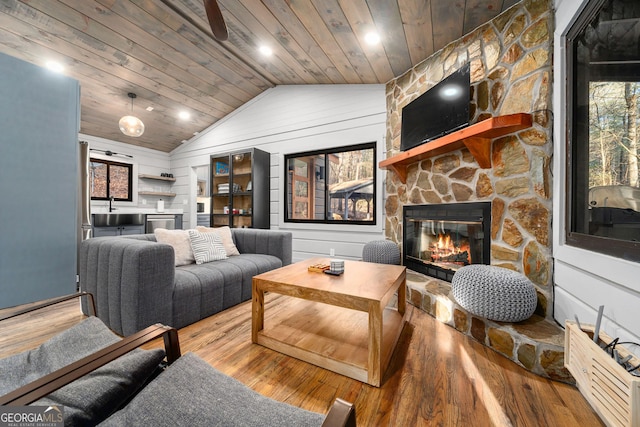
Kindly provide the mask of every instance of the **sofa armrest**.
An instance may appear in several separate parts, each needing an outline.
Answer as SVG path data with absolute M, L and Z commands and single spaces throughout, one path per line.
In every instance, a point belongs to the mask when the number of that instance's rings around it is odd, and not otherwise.
M 152 324 L 159 323 L 171 325 L 173 307 L 172 302 L 175 278 L 174 251 L 171 246 L 146 240 L 131 239 L 124 237 L 99 237 L 83 241 L 80 246 L 79 263 L 80 289 L 94 295 L 96 307 L 96 315 L 109 327 L 120 335 L 130 335 Z M 87 315 L 87 306 L 83 303 L 83 312 Z
M 88 315 L 93 316 L 97 315 L 93 295 L 87 292 L 76 292 L 76 293 L 53 298 L 46 300 L 21 305 L 0 310 L 0 321 L 5 320 L 48 307 L 55 304 L 77 298 L 85 298 L 86 296 L 87 301 L 81 300 L 81 302 L 87 305 L 89 311 Z
M 292 263 L 292 233 L 284 231 L 246 228 L 231 228 L 232 235 L 234 242 L 240 253 L 266 254 L 275 256 L 282 260 L 282 266 L 284 266 Z
M 167 363 L 171 364 L 181 356 L 180 346 L 176 329 L 160 324 L 155 324 L 137 333 L 123 339 L 75 362 L 21 387 L 5 395 L 0 397 L 0 405 L 27 405 L 46 396 L 64 386 L 145 344 L 162 336 L 164 341 Z

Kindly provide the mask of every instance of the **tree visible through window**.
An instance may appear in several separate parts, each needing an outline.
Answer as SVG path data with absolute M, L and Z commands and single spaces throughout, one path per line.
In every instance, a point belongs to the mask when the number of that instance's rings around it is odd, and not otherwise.
M 328 150 L 320 150 L 312 152 L 285 155 L 286 178 L 285 193 L 285 221 L 298 222 L 343 222 L 367 224 L 375 224 L 375 163 L 375 142 L 361 145 Z
M 640 81 L 640 3 L 636 0 L 592 0 L 567 36 L 571 85 L 570 90 L 570 147 L 567 164 L 569 175 L 567 243 L 631 260 L 640 261 L 640 190 L 638 132 Z
M 638 165 L 637 128 L 638 94 L 640 90 L 640 84 L 636 82 L 622 82 L 600 81 L 590 83 L 589 94 L 589 133 L 590 137 L 589 158 L 589 188 L 594 188 L 600 186 L 625 186 L 638 187 Z
M 90 163 L 90 192 L 92 200 L 107 200 L 111 197 L 119 201 L 132 201 L 132 180 L 133 172 L 131 164 L 121 163 L 91 158 Z

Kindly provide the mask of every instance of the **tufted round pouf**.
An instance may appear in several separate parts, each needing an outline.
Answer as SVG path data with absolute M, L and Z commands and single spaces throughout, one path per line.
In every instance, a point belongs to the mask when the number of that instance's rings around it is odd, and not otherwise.
M 496 321 L 507 322 L 517 322 L 527 319 L 534 313 L 537 303 L 537 296 L 534 286 L 530 280 L 520 273 L 500 267 L 476 264 L 463 267 L 456 271 L 452 279 L 452 292 L 453 296 L 460 306 L 475 315 Z
M 363 261 L 368 262 L 399 265 L 400 263 L 400 251 L 396 243 L 389 240 L 377 240 L 366 243 L 364 246 L 362 255 Z

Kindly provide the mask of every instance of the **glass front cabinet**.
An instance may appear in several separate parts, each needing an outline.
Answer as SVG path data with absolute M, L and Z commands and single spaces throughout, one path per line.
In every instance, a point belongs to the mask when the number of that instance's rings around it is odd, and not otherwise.
M 237 228 L 269 228 L 270 180 L 270 153 L 254 148 L 249 149 L 213 155 L 211 157 L 211 171 L 212 175 L 211 184 L 211 223 L 213 227 L 227 226 Z

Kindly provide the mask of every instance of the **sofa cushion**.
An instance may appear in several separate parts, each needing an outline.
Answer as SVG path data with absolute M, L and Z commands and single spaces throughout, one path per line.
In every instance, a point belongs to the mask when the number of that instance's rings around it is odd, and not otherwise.
M 189 235 L 187 230 L 169 230 L 160 228 L 153 231 L 157 242 L 167 244 L 174 248 L 175 256 L 175 266 L 187 265 L 195 262 L 194 254 L 191 245 Z
M 251 291 L 252 277 L 256 275 L 282 266 L 282 260 L 275 256 L 262 254 L 248 254 L 244 253 L 230 258 L 198 265 L 194 264 L 182 266 L 175 268 L 175 285 L 172 299 L 173 309 L 173 318 L 171 322 L 172 327 L 180 328 L 201 319 L 245 301 L 251 299 Z
M 141 425 L 158 426 L 222 426 L 226 427 L 241 426 L 320 426 L 324 419 L 323 415 L 298 408 L 263 396 L 236 380 L 221 373 L 193 353 L 187 353 L 181 357 L 148 385 L 125 407 L 111 416 L 100 425 L 107 426 Z
M 221 237 L 222 243 L 225 249 L 227 256 L 235 256 L 240 255 L 239 251 L 234 243 L 230 227 L 226 226 L 213 228 L 201 226 L 197 226 L 196 229 L 197 231 L 209 233 L 217 233 Z
M 140 389 L 156 370 L 165 355 L 164 349 L 142 350 L 137 349 L 131 352 L 38 400 L 33 405 L 64 405 L 65 425 L 82 425 L 95 424 L 103 420 Z M 102 321 L 94 317 L 90 317 L 68 329 L 34 349 L 0 360 L 0 396 L 66 366 L 107 346 L 118 342 L 121 338 L 109 330 Z
M 220 236 L 215 233 L 201 233 L 196 230 L 188 230 L 189 237 L 195 260 L 198 265 L 208 262 L 219 260 L 226 259 L 227 255 L 223 246 Z

